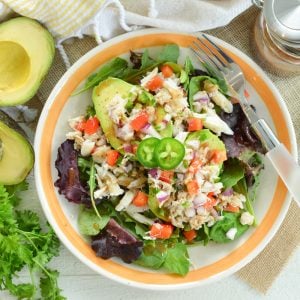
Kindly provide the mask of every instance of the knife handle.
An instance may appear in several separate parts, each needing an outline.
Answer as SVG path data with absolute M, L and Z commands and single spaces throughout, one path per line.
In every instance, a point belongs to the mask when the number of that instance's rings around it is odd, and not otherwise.
M 283 144 L 279 144 L 269 151 L 266 155 L 269 159 L 273 165 L 279 175 L 283 181 L 296 202 L 300 207 L 300 167 L 286 148 Z

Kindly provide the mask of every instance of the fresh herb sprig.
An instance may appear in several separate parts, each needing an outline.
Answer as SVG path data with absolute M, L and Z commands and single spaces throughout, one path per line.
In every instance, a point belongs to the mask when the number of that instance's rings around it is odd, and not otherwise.
M 43 231 L 41 227 L 39 218 L 37 214 L 28 210 L 21 211 L 14 208 L 20 201 L 17 192 L 27 189 L 27 184 L 23 182 L 19 185 L 7 187 L 0 185 L 0 286 L 0 290 L 7 290 L 19 299 L 36 299 L 39 289 L 43 300 L 60 300 L 67 299 L 61 295 L 57 282 L 58 272 L 49 269 L 45 266 L 53 257 L 59 255 L 59 242 L 53 230 L 48 226 L 49 231 Z M 31 283 L 24 283 L 18 284 L 14 282 L 17 277 L 18 272 L 28 267 Z M 39 285 L 36 281 L 37 276 L 40 276 Z

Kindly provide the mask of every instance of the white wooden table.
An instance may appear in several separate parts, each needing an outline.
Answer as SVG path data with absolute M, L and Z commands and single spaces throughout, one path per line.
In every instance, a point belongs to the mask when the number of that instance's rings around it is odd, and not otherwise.
M 238 277 L 234 275 L 212 284 L 187 290 L 178 291 L 158 292 L 138 289 L 119 284 L 103 277 L 97 274 L 82 263 L 76 258 L 63 246 L 61 246 L 61 252 L 59 257 L 53 259 L 50 266 L 60 271 L 59 284 L 68 300 L 96 300 L 139 299 L 148 300 L 153 299 L 157 300 L 192 299 L 228 299 L 249 300 L 256 299 L 289 300 L 300 299 L 300 249 L 298 248 L 283 271 L 278 277 L 266 295 L 262 295 L 242 281 Z M 38 212 L 41 218 L 45 218 L 35 191 L 34 180 L 32 174 L 28 179 L 30 186 L 29 190 L 24 193 L 21 208 L 33 209 Z M 0 300 L 11 300 L 16 298 L 10 296 L 6 293 L 0 291 Z M 20 280 L 28 280 L 29 278 L 24 273 L 20 273 Z

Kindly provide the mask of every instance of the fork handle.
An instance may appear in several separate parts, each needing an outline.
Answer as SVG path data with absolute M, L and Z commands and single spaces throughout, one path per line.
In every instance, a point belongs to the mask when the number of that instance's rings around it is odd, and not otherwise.
M 274 148 L 267 153 L 266 155 L 269 159 L 273 165 L 279 175 L 285 184 L 291 194 L 300 208 L 300 166 L 299 166 L 283 144 L 279 144 Z
M 286 148 L 277 138 L 266 122 L 262 119 L 260 119 L 253 124 L 252 123 L 252 127 L 257 134 L 259 136 L 267 151 L 266 155 L 279 175 L 283 181 L 296 202 L 300 207 L 300 167 Z

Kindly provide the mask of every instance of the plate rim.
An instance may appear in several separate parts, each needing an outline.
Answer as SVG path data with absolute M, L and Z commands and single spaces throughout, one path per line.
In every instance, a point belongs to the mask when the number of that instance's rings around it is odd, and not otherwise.
M 62 87 L 73 73 L 95 55 L 111 45 L 115 45 L 124 40 L 135 37 L 158 33 L 171 33 L 195 36 L 200 35 L 196 33 L 179 33 L 175 31 L 155 29 L 145 29 L 139 31 L 127 33 L 116 37 L 92 49 L 79 59 L 61 78 L 55 86 L 45 104 L 39 119 L 34 142 L 34 147 L 37 159 L 35 166 L 35 181 L 39 199 L 45 214 L 49 222 L 62 242 L 71 252 L 75 256 L 82 262 L 98 273 L 104 275 L 108 278 L 127 285 L 134 286 L 139 288 L 157 290 L 171 290 L 180 289 L 207 284 L 218 279 L 226 277 L 235 272 L 244 266 L 259 254 L 266 246 L 278 230 L 286 214 L 290 203 L 291 197 L 288 193 L 286 198 L 276 219 L 268 233 L 255 248 L 249 254 L 234 265 L 222 272 L 201 280 L 189 282 L 172 284 L 150 284 L 129 280 L 112 273 L 96 265 L 85 257 L 65 236 L 63 231 L 59 228 L 50 211 L 46 197 L 43 191 L 41 183 L 39 163 L 40 151 L 39 142 L 41 139 L 44 127 L 43 124 L 52 105 L 55 100 L 58 93 Z M 276 100 L 282 111 L 287 124 L 287 128 L 290 135 L 291 151 L 294 157 L 297 158 L 297 146 L 295 133 L 291 118 L 286 105 L 282 97 L 274 84 L 260 67 L 248 56 L 236 48 L 218 38 L 208 35 L 220 45 L 226 48 L 239 56 L 244 61 L 250 63 L 253 68 L 262 78 L 274 94 Z

